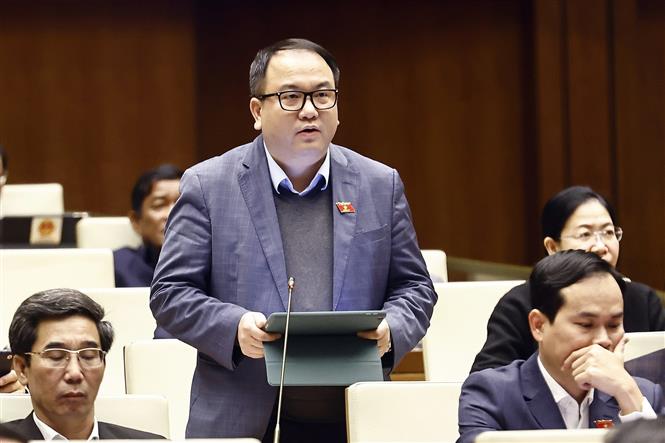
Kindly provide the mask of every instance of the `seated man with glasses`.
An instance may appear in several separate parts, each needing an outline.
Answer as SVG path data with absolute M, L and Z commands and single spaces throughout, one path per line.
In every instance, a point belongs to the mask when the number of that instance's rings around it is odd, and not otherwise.
M 151 307 L 160 328 L 198 349 L 198 360 L 192 384 L 190 413 L 186 434 L 188 438 L 252 437 L 272 442 L 277 414 L 277 388 L 267 384 L 263 343 L 280 337 L 262 330 L 270 313 L 286 311 L 289 276 L 295 279 L 292 301 L 292 311 L 384 310 L 387 316 L 376 329 L 358 334 L 375 342 L 386 374 L 423 338 L 437 298 L 420 252 L 402 182 L 397 171 L 332 142 L 338 126 L 338 93 L 340 70 L 332 54 L 319 45 L 304 39 L 288 39 L 259 50 L 249 68 L 250 106 L 255 130 L 262 132 L 255 140 L 187 169 L 181 181 L 181 194 L 169 217 L 164 242 L 152 285 Z M 284 392 L 280 428 L 282 441 L 344 442 L 346 438 L 344 387 L 288 387 Z
M 624 232 L 618 225 L 618 218 L 612 205 L 602 196 L 587 186 L 572 186 L 561 191 L 551 198 L 544 206 L 541 218 L 543 244 L 547 253 L 552 254 L 564 250 L 577 249 L 594 253 L 615 268 L 619 259 L 620 245 Z M 526 359 L 536 350 L 537 345 L 530 332 L 527 317 L 532 307 L 529 295 L 529 286 L 528 282 L 512 289 L 502 297 L 496 306 L 488 322 L 486 343 L 476 357 L 470 372 L 506 365 L 517 359 Z M 624 327 L 627 332 L 665 331 L 665 311 L 658 296 L 653 289 L 643 284 L 626 279 L 626 289 L 623 294 L 624 304 Z
M 112 344 L 114 335 L 111 324 L 103 320 L 104 312 L 103 308 L 83 293 L 72 289 L 52 289 L 35 294 L 23 301 L 17 310 L 10 325 L 9 338 L 13 356 L 13 364 L 20 381 L 29 390 L 34 411 L 26 418 L 5 423 L 7 427 L 21 434 L 29 440 L 149 439 L 164 438 L 158 435 L 97 421 L 94 412 L 94 403 L 105 371 L 105 357 Z

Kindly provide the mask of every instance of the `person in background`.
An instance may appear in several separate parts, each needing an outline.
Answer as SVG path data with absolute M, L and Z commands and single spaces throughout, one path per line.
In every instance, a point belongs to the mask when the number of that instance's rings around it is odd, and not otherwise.
M 164 239 L 164 231 L 168 216 L 179 195 L 179 186 L 183 171 L 172 165 L 164 164 L 141 175 L 135 184 L 131 196 L 131 208 L 129 215 L 134 231 L 142 238 L 142 245 L 137 249 L 126 247 L 114 251 L 114 266 L 116 287 L 146 287 L 150 286 Z
M 8 175 L 8 159 L 7 154 L 4 147 L 0 144 L 0 194 L 2 189 L 2 188 L 6 183 Z
M 660 386 L 645 379 L 630 376 L 624 367 L 623 353 L 626 341 L 623 326 L 623 291 L 627 284 L 608 262 L 591 252 L 568 250 L 547 256 L 536 264 L 529 279 L 532 309 L 527 316 L 530 331 L 538 346 L 537 351 L 526 360 L 518 359 L 507 365 L 472 373 L 463 384 L 459 402 L 459 443 L 471 443 L 480 432 L 497 430 L 606 428 L 613 423 L 624 423 L 642 418 L 654 419 L 663 409 L 663 392 Z
M 615 211 L 606 199 L 588 187 L 574 186 L 565 189 L 550 199 L 544 207 L 541 219 L 544 247 L 549 255 L 561 250 L 578 249 L 595 253 L 613 267 L 617 265 L 623 231 L 619 226 Z M 488 321 L 486 342 L 476 357 L 470 372 L 506 365 L 517 359 L 527 359 L 538 347 L 530 332 L 527 316 L 532 307 L 529 296 L 529 286 L 528 282 L 512 289 L 501 298 Z M 628 332 L 665 331 L 665 312 L 660 299 L 653 289 L 643 284 L 626 280 L 626 289 L 623 294 L 624 300 L 624 329 Z
M 106 355 L 112 345 L 114 334 L 111 324 L 103 319 L 104 309 L 83 293 L 72 289 L 51 289 L 34 294 L 23 301 L 14 314 L 9 331 L 10 344 L 13 355 L 13 365 L 21 383 L 29 389 L 33 410 L 26 418 L 4 423 L 6 427 L 32 440 L 150 439 L 164 438 L 158 435 L 99 421 L 95 418 L 94 403 L 105 372 Z

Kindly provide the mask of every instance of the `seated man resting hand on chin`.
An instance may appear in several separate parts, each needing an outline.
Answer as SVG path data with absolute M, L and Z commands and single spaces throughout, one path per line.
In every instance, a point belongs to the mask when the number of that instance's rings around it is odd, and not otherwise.
M 623 304 L 622 293 L 625 283 L 619 274 L 606 262 L 593 253 L 574 250 L 568 250 L 546 257 L 536 264 L 529 280 L 533 308 L 528 317 L 531 332 L 538 345 L 538 351 L 527 360 L 517 360 L 506 366 L 472 373 L 464 383 L 460 399 L 459 416 L 460 442 L 472 442 L 480 432 L 495 430 L 568 429 L 601 427 L 608 422 L 620 423 L 642 418 L 654 418 L 663 407 L 663 395 L 661 387 L 643 379 L 631 377 L 623 367 L 623 352 L 626 341 L 623 328 Z

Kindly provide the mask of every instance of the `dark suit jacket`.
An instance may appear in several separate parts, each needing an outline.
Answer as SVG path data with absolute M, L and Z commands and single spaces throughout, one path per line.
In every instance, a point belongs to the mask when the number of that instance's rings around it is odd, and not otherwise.
M 528 282 L 512 289 L 501 298 L 494 309 L 487 326 L 487 338 L 483 347 L 476 357 L 470 372 L 507 365 L 517 359 L 525 360 L 536 351 L 537 346 L 531 334 L 528 322 L 528 314 L 532 308 Z M 657 294 L 649 287 L 641 283 L 627 282 L 624 294 L 624 328 L 626 332 L 665 331 L 665 311 Z
M 100 439 L 164 439 L 164 437 L 156 434 L 137 430 L 121 426 L 103 422 L 98 422 L 99 435 Z M 43 440 L 44 438 L 36 424 L 31 413 L 26 418 L 3 423 L 4 426 L 17 432 L 28 440 Z
M 538 354 L 534 353 L 528 360 L 517 360 L 506 366 L 479 371 L 471 374 L 463 384 L 459 404 L 459 426 L 460 436 L 458 443 L 472 443 L 477 434 L 485 431 L 500 430 L 566 429 L 565 424 L 552 395 L 538 366 L 537 359 Z M 619 407 L 615 399 L 606 393 L 596 390 L 589 411 L 589 427 L 594 428 L 593 421 L 601 419 L 610 419 L 620 424 L 618 417 Z M 658 414 L 663 409 L 663 393 L 660 386 L 642 378 L 635 378 L 641 392 Z
M 152 281 L 154 271 L 159 254 L 159 252 L 153 248 L 144 245 L 136 249 L 126 247 L 113 251 L 115 282 L 115 287 L 149 287 Z
M 236 339 L 239 320 L 247 311 L 258 311 L 266 315 L 286 309 L 288 296 L 286 266 L 283 246 L 262 136 L 251 142 L 188 169 L 182 178 L 180 196 L 169 217 L 166 234 L 152 286 L 150 305 L 158 324 L 175 337 L 197 348 L 199 355 L 193 379 L 187 437 L 264 437 L 278 390 L 267 384 L 264 359 L 238 358 Z M 351 202 L 356 212 L 341 213 L 333 205 L 333 310 L 385 310 L 391 334 L 392 350 L 385 362 L 391 366 L 415 346 L 427 330 L 436 296 L 418 245 L 402 183 L 397 171 L 343 147 L 330 144 L 330 183 L 333 202 Z

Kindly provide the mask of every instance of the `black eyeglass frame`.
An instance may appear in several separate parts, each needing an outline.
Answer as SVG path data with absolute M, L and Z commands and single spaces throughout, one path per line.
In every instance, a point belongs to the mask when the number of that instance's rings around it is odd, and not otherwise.
M 308 92 L 297 90 L 289 90 L 266 94 L 256 96 L 257 99 L 262 100 L 273 96 L 277 96 L 280 107 L 284 110 L 288 112 L 300 112 L 304 107 L 308 96 L 310 99 L 310 101 L 315 109 L 320 110 L 326 110 L 331 109 L 336 106 L 338 101 L 339 91 L 337 88 L 324 88 Z M 280 95 L 295 92 L 304 94 L 303 99 L 301 105 L 298 109 L 286 109 L 282 103 Z M 326 107 L 322 108 L 318 106 L 313 98 L 313 94 L 322 91 L 333 91 L 335 94 L 335 98 L 331 106 Z

